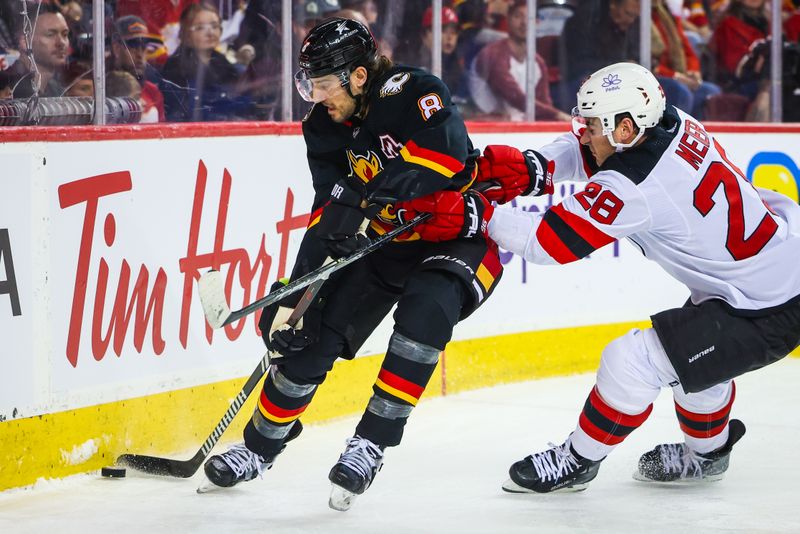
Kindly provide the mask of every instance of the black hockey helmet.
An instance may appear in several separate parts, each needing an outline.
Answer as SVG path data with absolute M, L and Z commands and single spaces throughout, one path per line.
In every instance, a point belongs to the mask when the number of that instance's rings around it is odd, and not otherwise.
M 371 64 L 375 60 L 377 53 L 377 47 L 374 39 L 368 28 L 356 20 L 341 18 L 334 18 L 325 21 L 312 28 L 304 39 L 299 56 L 299 64 L 300 68 L 308 78 L 320 77 L 328 74 L 351 70 L 355 66 Z

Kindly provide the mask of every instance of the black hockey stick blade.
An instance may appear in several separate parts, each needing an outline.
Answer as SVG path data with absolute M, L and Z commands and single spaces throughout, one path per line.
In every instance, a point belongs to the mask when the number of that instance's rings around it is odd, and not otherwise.
M 224 291 L 224 284 L 221 274 L 217 271 L 210 271 L 202 275 L 198 281 L 198 289 L 202 306 L 207 320 L 213 328 L 219 328 L 232 323 L 247 315 L 272 304 L 302 289 L 319 280 L 325 280 L 333 273 L 349 265 L 391 241 L 399 235 L 409 230 L 419 223 L 431 217 L 430 213 L 421 213 L 402 225 L 374 239 L 366 246 L 345 257 L 334 260 L 274 291 L 239 310 L 230 310 Z
M 202 446 L 192 458 L 184 461 L 146 455 L 124 454 L 117 459 L 117 463 L 128 466 L 139 471 L 151 474 L 184 478 L 189 478 L 197 471 L 257 385 L 269 369 L 271 352 L 267 352 L 261 360 L 212 432 Z M 325 279 L 320 279 L 310 284 L 286 322 L 293 327 L 299 320 L 314 300 Z
M 270 354 L 268 351 L 263 357 L 214 429 L 194 456 L 188 460 L 179 460 L 136 454 L 123 454 L 117 459 L 117 463 L 150 474 L 183 478 L 191 477 L 198 469 L 232 421 L 254 389 L 269 369 L 270 359 Z
M 117 463 L 145 473 L 164 476 L 170 476 L 180 478 L 188 478 L 194 475 L 206 457 L 199 451 L 193 458 L 184 461 L 152 456 L 133 454 L 124 454 L 119 456 Z

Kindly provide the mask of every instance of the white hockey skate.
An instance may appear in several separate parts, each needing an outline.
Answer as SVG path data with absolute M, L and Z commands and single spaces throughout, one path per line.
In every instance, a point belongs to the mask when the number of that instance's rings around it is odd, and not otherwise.
M 369 488 L 377 472 L 381 469 L 383 461 L 383 449 L 369 440 L 356 435 L 346 441 L 347 447 L 329 473 L 329 479 L 332 483 L 332 488 L 329 500 L 329 505 L 333 510 L 348 511 L 357 497 Z

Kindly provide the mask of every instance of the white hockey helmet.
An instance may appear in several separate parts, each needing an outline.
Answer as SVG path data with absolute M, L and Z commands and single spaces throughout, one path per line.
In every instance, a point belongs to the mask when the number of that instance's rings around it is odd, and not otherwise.
M 641 137 L 646 129 L 656 126 L 662 118 L 666 105 L 664 92 L 654 75 L 647 69 L 638 64 L 623 62 L 608 66 L 593 73 L 581 86 L 577 94 L 577 105 L 573 110 L 573 117 L 589 118 L 596 117 L 601 121 L 603 132 L 618 152 L 635 144 Z M 630 114 L 639 131 L 632 142 L 625 144 L 615 142 L 612 134 L 616 126 L 615 121 L 616 116 L 626 112 Z

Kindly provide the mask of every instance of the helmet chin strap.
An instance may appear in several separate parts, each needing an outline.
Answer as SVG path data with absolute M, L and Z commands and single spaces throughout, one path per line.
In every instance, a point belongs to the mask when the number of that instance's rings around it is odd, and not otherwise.
M 639 128 L 639 131 L 630 143 L 620 143 L 616 142 L 613 138 L 613 131 L 607 133 L 606 136 L 610 143 L 615 149 L 615 152 L 619 153 L 635 145 L 640 140 L 644 133 L 644 128 Z

